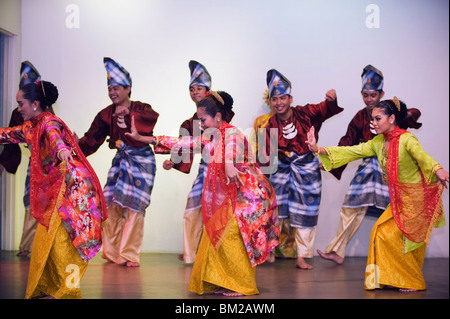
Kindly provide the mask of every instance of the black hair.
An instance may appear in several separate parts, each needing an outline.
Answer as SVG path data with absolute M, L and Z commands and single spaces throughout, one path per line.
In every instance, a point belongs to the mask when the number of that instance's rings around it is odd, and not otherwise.
M 44 111 L 49 111 L 53 113 L 52 105 L 57 101 L 59 95 L 57 87 L 50 82 L 45 81 L 41 81 L 37 83 L 30 83 L 24 86 L 20 89 L 23 93 L 23 97 L 31 103 L 35 101 L 40 102 L 40 108 Z
M 129 87 L 130 88 L 130 92 L 128 93 L 128 97 L 131 98 L 131 86 L 120 85 L 125 89 L 127 89 Z
M 226 120 L 229 116 L 232 111 L 232 107 L 234 102 L 233 98 L 227 92 L 221 91 L 217 91 L 224 103 L 223 105 L 214 95 L 214 93 L 212 93 L 198 103 L 197 107 L 205 107 L 205 112 L 213 118 L 217 113 L 221 113 L 222 119 Z
M 388 116 L 395 115 L 395 120 L 397 125 L 401 126 L 402 124 L 405 120 L 407 116 L 407 108 L 406 104 L 402 101 L 399 100 L 400 107 L 399 111 L 397 107 L 393 101 L 394 100 L 382 100 L 374 107 L 377 108 L 383 109 L 383 113 Z

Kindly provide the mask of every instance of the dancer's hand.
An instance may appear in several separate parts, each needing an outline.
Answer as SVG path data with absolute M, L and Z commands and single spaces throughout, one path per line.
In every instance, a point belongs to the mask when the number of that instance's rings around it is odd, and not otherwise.
M 305 140 L 305 142 L 308 146 L 311 152 L 316 153 L 317 153 L 318 149 L 318 147 L 316 143 L 315 132 L 314 126 L 312 126 L 308 132 L 307 135 L 307 140 Z
M 244 172 L 242 172 L 237 169 L 234 165 L 233 163 L 225 163 L 225 173 L 227 180 L 226 186 L 227 185 L 228 185 L 230 181 L 236 185 L 238 188 L 240 185 L 244 185 L 244 184 L 240 176 L 241 175 L 246 173 Z
M 58 152 L 58 157 L 62 162 L 65 161 L 69 164 L 69 163 L 73 163 L 73 158 L 71 154 L 71 151 L 67 149 L 63 149 Z
M 131 118 L 131 125 L 130 132 L 125 132 L 125 135 L 128 136 L 136 141 L 149 144 L 153 143 L 154 139 L 154 137 L 150 136 L 143 136 L 139 134 L 136 128 L 135 123 L 135 119 L 133 115 Z
M 117 107 L 114 114 L 112 115 L 115 116 L 125 116 L 129 114 L 130 112 L 128 107 L 122 106 L 117 106 Z
M 163 163 L 163 167 L 165 170 L 169 170 L 173 168 L 174 166 L 174 162 L 173 162 L 170 160 L 165 160 Z
M 447 184 L 449 181 L 449 172 L 441 168 L 442 169 L 438 169 L 435 173 L 438 178 L 439 181 L 438 182 L 439 184 L 443 184 L 445 188 L 447 188 Z
M 134 116 L 132 116 L 131 121 L 131 125 L 130 132 L 125 132 L 125 136 L 126 135 L 130 137 L 135 140 L 139 140 L 140 135 L 136 129 L 135 124 L 135 120 Z
M 336 100 L 337 98 L 336 91 L 333 89 L 332 89 L 328 91 L 327 92 L 325 97 L 326 101 L 327 101 L 331 102 Z

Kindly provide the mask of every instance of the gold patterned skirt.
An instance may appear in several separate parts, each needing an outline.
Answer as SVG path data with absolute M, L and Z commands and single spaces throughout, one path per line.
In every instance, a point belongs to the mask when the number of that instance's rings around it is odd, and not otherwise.
M 403 252 L 403 234 L 395 222 L 390 207 L 388 207 L 378 220 L 372 229 L 365 276 L 365 289 L 371 290 L 388 286 L 405 289 L 413 289 L 422 290 L 426 289 L 425 281 L 422 272 L 422 268 L 425 257 L 426 245 L 423 245 L 405 254 Z
M 255 269 L 251 264 L 244 245 L 237 222 L 233 214 L 232 219 L 227 227 L 221 244 L 217 250 L 213 247 L 206 231 L 204 231 L 202 237 L 194 264 L 188 290 L 200 295 L 207 293 L 213 292 L 221 288 L 224 288 L 247 295 L 253 295 L 259 293 L 256 286 Z
M 26 293 L 25 299 L 33 298 L 45 295 L 49 295 L 58 299 L 76 299 L 81 298 L 81 292 L 79 283 L 87 268 L 88 263 L 83 261 L 78 253 L 61 221 L 57 212 L 53 212 L 48 231 L 43 225 L 39 224 L 37 228 L 32 250 Z

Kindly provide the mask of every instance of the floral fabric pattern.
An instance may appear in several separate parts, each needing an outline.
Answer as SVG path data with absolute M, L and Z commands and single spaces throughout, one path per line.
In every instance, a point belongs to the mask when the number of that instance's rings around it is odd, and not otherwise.
M 107 217 L 107 213 L 101 186 L 94 171 L 80 149 L 73 135 L 67 126 L 60 119 L 45 111 L 32 120 L 16 127 L 0 129 L 0 143 L 26 143 L 31 146 L 30 177 L 30 196 L 31 212 L 38 222 L 48 229 L 53 212 L 57 211 L 76 249 L 84 261 L 91 259 L 101 249 L 101 224 Z M 57 154 L 64 149 L 73 151 L 73 163 L 60 162 Z
M 178 138 L 162 136 L 157 137 L 159 146 L 174 150 L 182 148 L 200 149 L 203 145 L 203 152 L 207 151 L 211 155 L 208 166 L 208 171 L 203 191 L 202 213 L 206 231 L 215 250 L 219 248 L 231 220 L 230 212 L 234 213 L 248 256 L 253 267 L 264 262 L 272 249 L 278 245 L 279 239 L 279 229 L 275 193 L 269 181 L 262 173 L 258 165 L 254 160 L 249 147 L 248 142 L 243 133 L 226 122 L 218 129 L 220 134 L 216 134 L 211 138 L 205 134 L 200 138 Z M 241 178 L 244 184 L 238 187 L 227 180 L 225 173 L 225 162 L 232 163 L 242 172 Z

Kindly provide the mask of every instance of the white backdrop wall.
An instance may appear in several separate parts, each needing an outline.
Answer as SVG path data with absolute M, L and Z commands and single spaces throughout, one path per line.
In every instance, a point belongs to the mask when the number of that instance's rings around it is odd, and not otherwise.
M 194 59 L 205 65 L 213 77 L 213 89 L 227 90 L 235 100 L 235 117 L 232 123 L 247 132 L 258 115 L 269 112 L 262 99 L 266 84 L 266 71 L 275 67 L 292 81 L 294 105 L 321 102 L 328 89 L 336 89 L 340 106 L 344 107 L 344 111 L 326 122 L 322 127 L 319 144 L 323 146 L 336 144 L 356 112 L 364 106 L 360 93 L 360 76 L 364 65 L 371 64 L 384 71 L 386 99 L 396 95 L 410 106 L 421 109 L 423 128 L 414 131 L 429 153 L 449 170 L 449 144 L 448 1 L 436 0 L 366 0 L 312 1 L 288 0 L 271 1 L 261 0 L 163 0 L 22 0 L 22 39 L 21 60 L 31 60 L 43 77 L 59 86 L 60 97 L 55 107 L 56 113 L 80 136 L 88 129 L 96 114 L 109 103 L 103 57 L 108 56 L 119 62 L 130 72 L 133 79 L 132 99 L 149 103 L 160 115 L 154 134 L 177 135 L 180 124 L 196 111 L 188 93 L 189 75 L 188 61 Z M 190 175 L 164 170 L 161 164 L 168 156 L 156 155 L 157 169 L 151 204 L 146 213 L 143 252 L 182 252 L 182 222 L 186 198 L 197 171 L 197 164 Z M 323 193 L 315 247 L 323 250 L 336 233 L 340 206 L 358 164 L 352 162 L 339 182 L 327 172 L 323 173 Z M 375 219 L 366 218 L 357 234 L 350 243 L 347 253 L 353 256 L 366 256 L 369 235 Z M 105 143 L 98 152 L 88 158 L 104 184 L 114 153 Z M 427 257 L 449 257 L 448 226 L 434 231 Z M 444 194 L 444 209 L 448 220 L 448 189 Z M 20 240 L 21 225 L 17 225 L 17 236 Z M 17 202 L 21 203 L 22 193 L 17 192 Z M 26 170 L 26 159 L 21 170 Z

